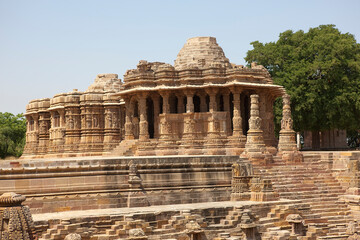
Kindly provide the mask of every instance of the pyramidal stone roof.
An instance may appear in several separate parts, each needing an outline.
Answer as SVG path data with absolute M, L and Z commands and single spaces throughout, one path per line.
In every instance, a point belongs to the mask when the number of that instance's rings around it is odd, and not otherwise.
M 187 40 L 185 44 L 178 54 L 174 64 L 175 69 L 178 70 L 193 68 L 197 68 L 201 69 L 206 68 L 213 66 L 219 67 L 232 68 L 228 58 L 226 58 L 224 53 L 221 47 L 217 43 L 216 38 L 212 37 L 195 37 Z

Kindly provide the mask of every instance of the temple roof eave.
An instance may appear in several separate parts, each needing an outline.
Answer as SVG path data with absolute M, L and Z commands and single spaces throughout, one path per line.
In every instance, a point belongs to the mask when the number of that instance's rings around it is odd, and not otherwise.
M 267 89 L 271 89 L 275 90 L 276 93 L 277 91 L 279 96 L 282 96 L 285 91 L 285 90 L 282 86 L 271 84 L 250 83 L 240 82 L 228 82 L 230 83 L 220 84 L 215 84 L 213 83 L 201 85 L 193 85 L 171 86 L 167 86 L 145 87 L 139 87 L 122 91 L 117 93 L 114 93 L 113 96 L 122 96 L 138 92 L 151 91 L 162 91 L 190 89 L 199 89 L 213 87 L 222 87 L 220 88 L 238 86 L 242 87 Z

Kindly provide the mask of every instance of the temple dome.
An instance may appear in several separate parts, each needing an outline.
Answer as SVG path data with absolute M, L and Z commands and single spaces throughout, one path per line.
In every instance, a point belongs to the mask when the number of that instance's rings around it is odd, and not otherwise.
M 200 68 L 198 69 L 206 68 L 210 66 L 225 67 L 232 68 L 228 58 L 226 58 L 224 53 L 221 47 L 217 43 L 216 38 L 212 37 L 195 37 L 187 40 L 185 44 L 178 54 L 174 64 L 175 69 L 179 70 L 193 68 Z

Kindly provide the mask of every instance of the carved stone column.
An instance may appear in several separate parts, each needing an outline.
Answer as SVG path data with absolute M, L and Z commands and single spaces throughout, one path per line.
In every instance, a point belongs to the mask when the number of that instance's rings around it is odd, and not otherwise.
M 169 93 L 167 92 L 162 92 L 160 93 L 163 99 L 163 113 L 168 114 L 166 113 L 170 113 L 169 97 Z
M 250 159 L 254 164 L 266 165 L 272 161 L 272 155 L 266 151 L 265 144 L 263 138 L 263 132 L 261 128 L 261 123 L 262 119 L 260 118 L 259 103 L 259 97 L 256 93 L 250 96 L 251 100 L 250 114 L 249 125 L 249 129 L 247 135 L 247 139 L 244 152 L 241 157 L 246 157 Z
M 194 111 L 193 96 L 194 92 L 193 94 L 193 91 L 189 90 L 187 91 L 185 91 L 185 92 L 187 99 L 186 112 L 189 113 L 193 113 Z
M 125 140 L 130 140 L 134 139 L 133 130 L 133 125 L 131 119 L 132 112 L 131 108 L 130 97 L 126 97 L 125 99 L 124 97 L 125 105 L 125 125 Z
M 47 152 L 49 143 L 49 130 L 51 125 L 50 120 L 50 113 L 48 112 L 40 112 L 39 115 L 39 145 L 38 150 L 40 154 L 44 154 Z
M 240 100 L 241 90 L 237 89 L 233 89 L 233 104 L 234 108 L 233 113 L 233 136 L 238 137 L 242 136 L 243 135 L 242 124 L 241 110 L 240 106 L 241 102 Z
M 296 134 L 294 130 L 293 129 L 293 121 L 291 115 L 290 97 L 288 94 L 284 94 L 283 97 L 283 116 L 281 122 L 281 129 L 279 135 L 278 151 L 278 155 L 280 155 L 284 161 L 289 162 L 301 162 L 303 158 L 301 153 L 297 150 L 296 139 Z
M 200 95 L 200 112 L 207 112 L 207 107 L 206 98 L 206 94 L 204 93 Z
M 169 141 L 171 138 L 172 129 L 171 128 L 171 124 L 168 120 L 167 122 L 167 114 L 171 113 L 170 112 L 169 99 L 169 92 L 160 92 L 161 95 L 163 99 L 163 113 L 159 121 L 160 123 L 160 138 L 164 140 L 165 141 Z
M 225 134 L 220 134 L 223 133 L 225 132 L 221 132 L 221 124 L 223 120 L 221 117 L 221 113 L 217 112 L 218 108 L 216 98 L 216 94 L 218 93 L 218 89 L 216 88 L 210 88 L 206 89 L 206 91 L 209 96 L 209 103 L 208 126 L 208 131 L 205 145 L 207 149 L 207 154 L 225 154 L 225 146 L 226 138 Z
M 207 90 L 207 92 L 209 96 L 209 112 L 213 112 L 217 111 L 217 104 L 216 99 L 217 89 L 211 89 Z
M 185 107 L 183 99 L 184 96 L 182 94 L 178 94 L 176 95 L 178 100 L 177 109 L 178 113 L 184 113 L 185 111 Z
M 161 140 L 157 146 L 157 154 L 160 155 L 170 155 L 177 154 L 177 152 L 176 147 L 177 149 L 176 140 L 174 135 L 172 132 L 172 128 L 171 119 L 169 119 L 170 108 L 169 103 L 169 92 L 165 91 L 163 91 L 159 93 L 162 97 L 163 101 L 163 113 L 159 115 L 159 130 L 160 128 L 159 139 L 162 139 Z
M 139 100 L 140 117 L 139 128 L 139 138 L 140 140 L 145 141 L 149 139 L 148 127 L 147 114 L 146 97 L 148 96 L 145 94 L 141 94 Z

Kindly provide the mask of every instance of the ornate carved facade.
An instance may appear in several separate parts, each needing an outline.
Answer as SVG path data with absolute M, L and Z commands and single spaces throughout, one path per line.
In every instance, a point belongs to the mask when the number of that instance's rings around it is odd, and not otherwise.
M 285 95 L 284 88 L 274 84 L 268 72 L 264 67 L 254 64 L 249 68 L 239 65 L 231 64 L 214 37 L 197 37 L 189 39 L 179 53 L 174 65 L 158 62 L 140 61 L 136 69 L 129 70 L 125 73 L 123 82 L 114 74 L 99 74 L 92 85 L 84 92 L 75 91 L 56 95 L 51 99 L 40 99 L 31 101 L 27 106 L 26 116 L 27 120 L 27 134 L 26 145 L 23 157 L 54 157 L 97 155 L 190 155 L 205 154 L 238 155 L 244 152 L 245 145 L 261 146 L 261 153 L 268 152 L 275 153 L 277 141 L 274 134 L 273 113 L 273 104 L 276 98 Z M 283 121 L 284 128 L 291 128 L 291 120 L 286 117 Z

